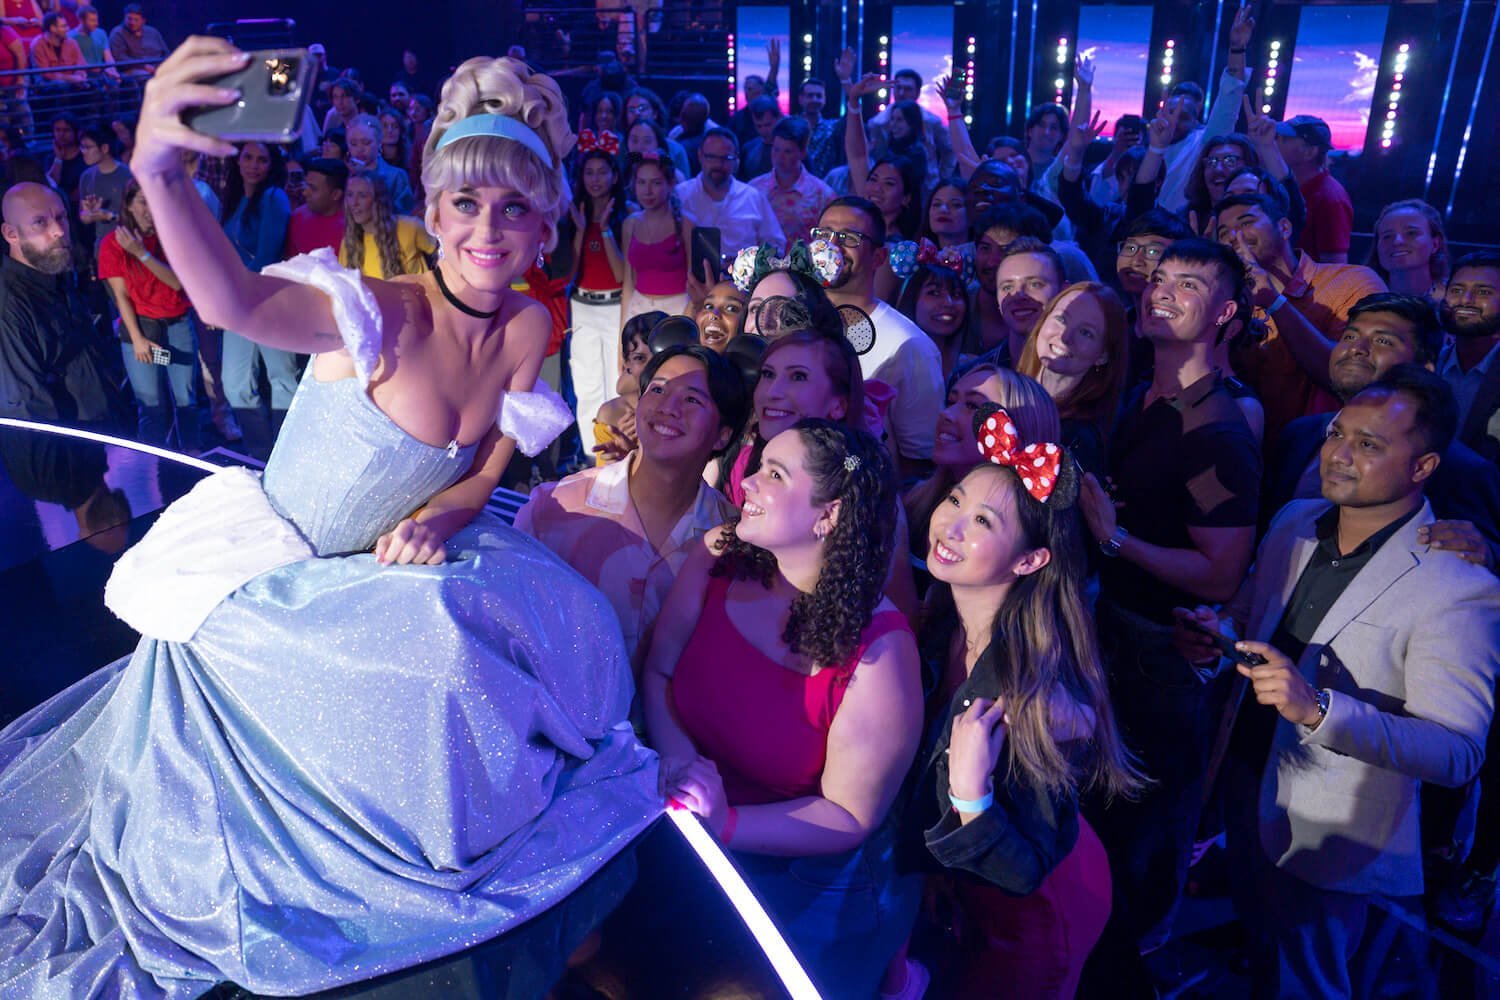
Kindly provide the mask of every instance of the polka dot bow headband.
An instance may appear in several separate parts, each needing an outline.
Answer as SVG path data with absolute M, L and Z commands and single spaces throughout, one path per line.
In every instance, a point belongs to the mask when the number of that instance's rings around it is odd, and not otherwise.
M 1062 447 L 1056 444 L 1039 442 L 1021 446 L 1017 428 L 1008 413 L 1002 407 L 992 406 L 983 408 L 975 418 L 975 431 L 980 453 L 991 463 L 1012 469 L 1019 477 L 1024 488 L 1038 502 L 1046 503 L 1053 495 L 1065 470 L 1064 463 L 1070 461 Z

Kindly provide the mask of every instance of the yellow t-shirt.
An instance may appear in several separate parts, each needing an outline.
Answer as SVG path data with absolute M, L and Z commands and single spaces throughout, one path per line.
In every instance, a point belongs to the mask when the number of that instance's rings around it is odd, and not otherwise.
M 398 216 L 396 221 L 397 227 L 397 241 L 404 274 L 420 274 L 429 270 L 425 255 L 435 251 L 436 244 L 421 221 L 409 216 Z M 380 256 L 373 234 L 367 231 L 364 236 L 364 252 L 361 272 L 366 276 L 374 278 L 386 277 L 382 272 Z M 351 266 L 341 248 L 341 264 Z

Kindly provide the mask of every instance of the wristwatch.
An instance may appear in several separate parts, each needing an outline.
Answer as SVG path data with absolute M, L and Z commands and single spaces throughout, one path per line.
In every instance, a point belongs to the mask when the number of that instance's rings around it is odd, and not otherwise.
M 1119 555 L 1124 542 L 1129 536 L 1129 532 L 1121 526 L 1117 526 L 1114 531 L 1108 538 L 1099 541 L 1099 547 L 1104 556 L 1113 558 Z
M 1331 697 L 1330 691 L 1326 688 L 1318 689 L 1314 692 L 1315 701 L 1318 709 L 1318 719 L 1311 725 L 1306 727 L 1309 730 L 1315 730 L 1322 722 L 1326 717 L 1330 703 Z

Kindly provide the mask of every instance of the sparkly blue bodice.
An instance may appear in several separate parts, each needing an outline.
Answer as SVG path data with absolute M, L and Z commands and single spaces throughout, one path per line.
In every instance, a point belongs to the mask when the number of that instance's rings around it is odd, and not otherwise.
M 436 447 L 412 438 L 373 403 L 355 376 L 323 383 L 315 378 L 310 364 L 295 396 L 264 475 L 264 489 L 278 511 L 298 528 L 320 556 L 370 550 L 380 536 L 457 480 L 470 468 L 476 446 L 457 448 Z

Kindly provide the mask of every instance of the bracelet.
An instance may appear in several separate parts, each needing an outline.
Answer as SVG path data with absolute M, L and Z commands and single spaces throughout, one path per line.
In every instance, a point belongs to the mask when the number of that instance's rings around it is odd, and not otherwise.
M 728 810 L 726 821 L 720 833 L 719 837 L 720 843 L 726 846 L 730 844 L 737 827 L 738 817 L 738 812 L 736 808 L 731 806 Z
M 1287 304 L 1287 297 L 1283 294 L 1278 294 L 1276 298 L 1266 307 L 1265 311 L 1267 315 L 1273 314 L 1278 310 Z
M 982 813 L 994 804 L 994 795 L 992 789 L 980 799 L 974 800 L 965 800 L 956 796 L 950 791 L 949 800 L 955 810 L 965 813 Z
M 1165 157 L 1170 147 L 1157 147 L 1148 145 L 1148 150 L 1160 156 Z

